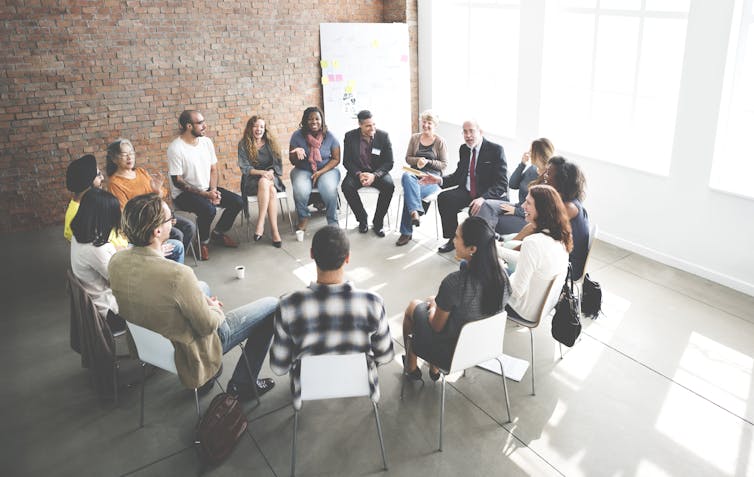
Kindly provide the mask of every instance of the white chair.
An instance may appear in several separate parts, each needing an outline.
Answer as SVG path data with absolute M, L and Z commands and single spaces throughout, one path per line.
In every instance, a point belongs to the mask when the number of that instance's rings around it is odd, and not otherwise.
M 534 316 L 529 317 L 520 315 L 516 316 L 509 313 L 507 319 L 517 324 L 528 328 L 530 337 L 532 395 L 535 395 L 534 346 L 532 329 L 537 327 L 543 318 L 548 316 L 553 310 L 557 302 L 564 281 L 567 273 L 567 272 L 559 274 L 548 280 L 534 279 L 529 288 L 536 290 L 545 290 L 541 299 L 541 304 L 538 313 Z
M 370 396 L 367 359 L 365 353 L 354 353 L 341 355 L 329 354 L 303 357 L 300 362 L 301 401 L 317 400 L 352 397 Z M 297 408 L 294 402 L 294 423 L 291 459 L 291 475 L 295 476 L 296 450 L 296 442 L 298 422 L 298 416 L 301 406 Z M 388 469 L 377 403 L 369 399 L 373 406 L 383 463 L 384 470 Z
M 506 312 L 504 311 L 490 317 L 483 319 L 466 323 L 462 328 L 454 351 L 452 361 L 448 369 L 439 369 L 442 381 L 442 393 L 440 419 L 439 444 L 439 452 L 443 447 L 443 436 L 445 401 L 446 375 L 459 372 L 463 372 L 467 369 L 496 358 L 500 365 L 505 399 L 506 410 L 508 418 L 507 422 L 511 422 L 510 408 L 505 375 L 502 358 L 506 319 Z M 403 396 L 403 389 L 406 379 L 405 375 L 401 387 L 401 399 Z
M 246 219 L 247 225 L 247 240 L 249 240 L 251 235 L 251 223 L 250 219 L 251 213 L 251 205 L 258 203 L 258 195 L 245 195 L 246 176 L 244 173 L 241 177 L 241 185 L 242 197 L 246 202 L 247 206 L 243 212 L 242 219 Z M 292 219 L 290 207 L 288 200 L 287 190 L 280 192 L 276 192 L 276 199 L 278 200 L 281 214 L 287 214 L 291 231 L 295 231 Z
M 178 372 L 175 366 L 174 357 L 174 348 L 172 342 L 160 334 L 127 321 L 127 325 L 137 350 L 138 357 L 141 362 L 142 369 L 140 422 L 139 427 L 143 427 L 144 413 L 145 377 L 147 364 L 151 365 L 169 372 L 177 376 Z M 196 409 L 198 420 L 201 419 L 201 413 L 198 396 L 198 389 L 194 388 L 194 393 Z
M 362 187 L 357 190 L 360 195 L 362 193 L 374 195 L 379 195 L 380 191 L 376 188 L 371 186 L 365 186 L 367 187 Z M 348 227 L 348 220 L 350 205 L 346 199 L 346 205 L 345 226 L 346 230 Z M 389 206 L 387 211 L 386 216 L 388 228 L 392 228 L 391 226 L 390 215 Z
M 428 204 L 427 213 L 434 203 L 436 237 L 439 241 L 440 237 L 439 228 L 440 221 L 439 210 L 437 204 L 438 195 L 442 192 L 442 188 L 435 193 L 429 195 L 422 199 L 422 202 Z M 403 211 L 403 193 L 400 193 L 398 197 L 396 219 L 396 223 L 400 224 Z
M 172 342 L 160 334 L 127 321 L 128 329 L 132 337 L 137 350 L 138 357 L 141 362 L 142 368 L 141 398 L 140 427 L 143 427 L 144 405 L 144 392 L 146 368 L 146 363 L 169 372 L 177 376 L 177 370 L 175 366 L 174 355 L 175 351 Z M 199 421 L 201 418 L 201 412 L 198 397 L 198 388 L 193 388 L 194 392 L 197 415 Z M 251 369 L 242 343 L 239 345 L 250 377 L 251 379 Z M 256 386 L 252 386 L 258 407 L 260 403 L 259 397 L 256 390 Z M 213 376 L 212 381 L 217 383 Z M 255 382 L 252 378 L 250 382 Z

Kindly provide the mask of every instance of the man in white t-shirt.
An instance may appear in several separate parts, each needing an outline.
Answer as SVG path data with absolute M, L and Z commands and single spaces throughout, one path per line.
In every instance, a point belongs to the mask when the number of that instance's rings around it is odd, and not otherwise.
M 243 209 L 243 202 L 240 196 L 223 188 L 218 187 L 217 159 L 212 141 L 205 135 L 206 127 L 203 115 L 197 110 L 184 110 L 179 117 L 181 134 L 169 144 L 167 153 L 172 197 L 175 205 L 180 209 L 194 213 L 198 216 L 198 232 L 203 241 L 201 245 L 201 260 L 208 260 L 208 247 L 210 239 L 228 247 L 238 247 L 237 243 L 225 233 L 231 228 L 238 214 Z M 210 227 L 216 214 L 216 205 L 225 209 L 214 230 L 210 236 Z

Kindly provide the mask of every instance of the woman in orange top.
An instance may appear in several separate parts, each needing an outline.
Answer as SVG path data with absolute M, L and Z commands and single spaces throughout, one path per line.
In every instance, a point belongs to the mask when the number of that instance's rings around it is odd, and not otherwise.
M 151 174 L 143 168 L 135 166 L 135 150 L 130 140 L 121 138 L 107 146 L 106 171 L 109 178 L 108 185 L 110 192 L 119 200 L 122 210 L 130 199 L 139 195 L 155 192 L 165 197 L 162 174 Z M 176 216 L 174 225 L 171 229 L 170 238 L 181 241 L 187 251 L 196 231 L 194 223 L 182 217 Z

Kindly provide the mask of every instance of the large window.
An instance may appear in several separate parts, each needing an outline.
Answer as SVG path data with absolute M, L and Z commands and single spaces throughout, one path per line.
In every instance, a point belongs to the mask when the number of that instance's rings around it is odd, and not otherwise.
M 673 143 L 679 86 L 685 45 L 688 0 L 562 0 L 548 2 L 545 20 L 542 83 L 539 123 L 539 134 L 553 139 L 559 150 L 607 161 L 659 174 L 668 174 Z
M 754 198 L 754 188 L 751 184 L 751 178 L 754 173 L 754 159 L 752 155 L 751 136 L 754 131 L 754 2 L 750 0 L 738 0 L 736 5 L 730 37 L 723 93 L 717 131 L 717 137 L 710 181 L 710 185 L 714 188 Z
M 483 130 L 512 137 L 516 134 L 519 33 L 519 0 L 445 0 L 432 2 L 432 99 L 433 107 L 444 121 L 459 123 L 471 117 L 478 119 Z

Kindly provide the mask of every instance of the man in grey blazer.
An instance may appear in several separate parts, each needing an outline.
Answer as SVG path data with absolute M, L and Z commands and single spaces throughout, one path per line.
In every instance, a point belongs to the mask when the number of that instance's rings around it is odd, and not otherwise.
M 443 235 L 448 241 L 438 249 L 441 254 L 454 250 L 453 238 L 458 226 L 457 213 L 466 206 L 470 207 L 469 215 L 475 215 L 486 199 L 507 200 L 508 179 L 506 158 L 502 146 L 484 139 L 481 129 L 476 121 L 468 120 L 463 123 L 464 144 L 459 147 L 459 162 L 454 172 L 441 178 L 431 175 L 426 176 L 419 182 L 427 184 L 434 183 L 440 184 L 443 190 L 458 185 L 455 189 L 443 191 L 438 197 L 438 207 L 442 221 Z
M 373 231 L 379 237 L 384 237 L 383 223 L 394 191 L 394 185 L 390 172 L 393 166 L 393 154 L 391 142 L 387 133 L 377 129 L 371 112 L 367 110 L 362 110 L 357 115 L 359 127 L 346 133 L 344 140 L 344 166 L 347 172 L 341 186 L 342 191 L 359 224 L 359 232 L 364 233 L 368 232 L 368 217 L 358 193 L 358 188 L 370 186 L 380 190 L 373 220 Z

